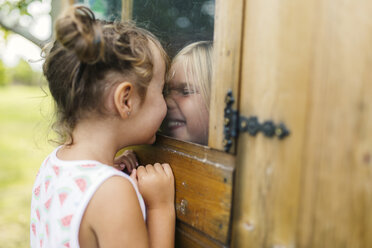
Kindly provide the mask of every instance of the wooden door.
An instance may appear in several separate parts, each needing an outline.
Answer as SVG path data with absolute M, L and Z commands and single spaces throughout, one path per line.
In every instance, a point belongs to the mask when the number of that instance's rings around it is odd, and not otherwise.
M 234 170 L 234 157 L 207 147 L 201 146 L 164 137 L 159 135 L 155 144 L 150 146 L 139 146 L 133 148 L 142 164 L 158 162 L 162 163 L 166 162 L 171 165 L 175 177 L 176 187 L 176 212 L 177 216 L 176 235 L 176 247 L 223 247 L 228 244 L 231 213 L 233 174 Z
M 160 162 L 166 162 L 170 164 L 174 173 L 176 185 L 176 203 L 175 201 L 177 219 L 176 230 L 176 247 L 229 247 L 231 232 L 233 185 L 235 165 L 235 155 L 223 152 L 224 102 L 225 96 L 229 89 L 238 93 L 242 28 L 243 16 L 243 0 L 233 2 L 229 1 L 217 0 L 215 4 L 214 35 L 214 45 L 215 71 L 211 95 L 209 141 L 208 147 L 172 139 L 159 134 L 155 144 L 147 146 L 141 146 L 131 147 L 136 153 L 141 164 Z M 123 11 L 123 20 L 132 17 L 132 11 Z M 133 6 L 134 2 L 130 1 L 123 1 L 123 6 Z M 232 39 L 224 39 L 228 36 Z
M 359 1 L 347 0 L 339 1 L 325 0 L 299 1 L 247 0 L 244 6 L 244 30 L 242 53 L 240 100 L 239 108 L 241 116 L 257 116 L 260 122 L 271 120 L 275 123 L 283 122 L 292 132 L 286 139 L 268 138 L 260 133 L 254 138 L 246 133 L 240 135 L 238 141 L 232 236 L 232 247 L 372 247 L 372 147 L 372 2 L 365 0 Z
M 176 247 L 372 247 L 372 215 L 369 210 L 372 205 L 372 2 L 365 0 L 358 1 L 348 0 L 337 1 L 327 0 L 301 1 L 245 0 L 230 1 L 216 0 L 214 39 L 216 68 L 213 82 L 210 118 L 209 146 L 205 147 L 171 139 L 160 135 L 154 145 L 134 147 L 142 163 L 170 162 L 176 179 L 176 204 L 177 214 Z M 249 117 L 255 116 L 261 124 L 269 120 L 276 124 L 284 123 L 290 131 L 290 136 L 284 139 L 269 138 L 259 132 L 255 137 L 243 132 L 234 142 L 229 154 L 224 152 L 224 100 L 228 90 L 232 90 L 235 101 L 232 107 L 242 116 Z M 122 15 L 124 19 L 131 19 L 132 0 L 123 0 Z

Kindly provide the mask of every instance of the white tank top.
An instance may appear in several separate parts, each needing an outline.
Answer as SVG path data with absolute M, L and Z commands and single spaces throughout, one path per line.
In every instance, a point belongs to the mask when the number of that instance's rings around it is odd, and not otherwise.
M 120 176 L 129 180 L 132 184 L 136 192 L 143 215 L 144 219 L 146 219 L 145 205 L 136 185 L 130 177 L 124 173 L 112 167 L 93 160 L 62 161 L 55 156 L 60 147 L 57 147 L 45 160 L 40 168 L 33 188 L 31 206 L 30 238 L 31 248 L 38 247 L 79 247 L 79 242 L 78 238 L 81 221 L 86 208 L 93 195 L 102 183 L 109 178 L 113 176 Z

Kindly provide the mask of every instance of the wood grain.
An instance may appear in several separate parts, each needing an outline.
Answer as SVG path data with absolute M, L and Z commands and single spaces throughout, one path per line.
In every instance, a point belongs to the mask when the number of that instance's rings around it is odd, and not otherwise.
M 175 178 L 176 190 L 176 211 L 178 220 L 188 225 L 207 236 L 221 243 L 226 244 L 229 238 L 229 232 L 231 212 L 232 194 L 232 187 L 234 167 L 234 157 L 209 148 L 167 138 L 166 137 L 158 136 L 156 144 L 151 146 L 143 146 L 133 147 L 142 165 L 151 164 L 156 162 L 165 163 L 169 163 L 172 167 Z
M 314 42 L 312 75 L 308 113 L 308 123 L 303 165 L 304 170 L 302 177 L 303 184 L 299 223 L 298 240 L 299 245 L 303 247 L 372 247 L 372 239 L 371 235 L 372 225 L 372 166 L 371 160 L 372 150 L 372 18 L 372 1 L 344 1 L 339 5 L 329 0 L 319 2 L 318 6 L 320 10 L 316 24 L 317 28 Z
M 223 150 L 224 148 L 223 142 L 224 136 L 223 134 L 224 112 L 225 105 L 224 100 L 228 90 L 232 90 L 236 100 L 234 106 L 233 104 L 234 109 L 237 109 L 239 97 L 238 89 L 239 85 L 241 50 L 243 13 L 243 0 L 226 1 L 222 0 L 216 0 L 214 36 L 214 72 L 212 81 L 211 94 L 209 125 L 209 138 L 208 145 L 213 148 Z M 234 148 L 230 151 L 234 152 Z
M 121 20 L 124 21 L 132 20 L 133 8 L 133 0 L 122 0 L 122 7 L 121 16 Z
M 176 226 L 176 238 L 175 247 L 180 248 L 221 248 L 228 247 L 228 246 L 209 237 L 203 233 L 199 231 L 180 221 L 178 221 Z
M 372 206 L 372 82 L 372 2 L 344 0 L 338 3 L 330 0 L 304 1 L 252 1 L 245 1 L 242 69 L 240 95 L 240 112 L 246 116 L 257 116 L 260 121 L 272 120 L 276 123 L 284 122 L 292 134 L 284 140 L 266 138 L 260 134 L 256 138 L 243 133 L 239 137 L 237 157 L 232 247 L 372 247 L 372 215 L 370 210 Z

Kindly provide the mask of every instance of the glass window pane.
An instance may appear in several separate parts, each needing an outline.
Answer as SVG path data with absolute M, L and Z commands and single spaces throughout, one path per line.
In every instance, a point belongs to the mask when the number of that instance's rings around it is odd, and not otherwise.
M 170 56 L 174 56 L 176 52 L 186 45 L 194 41 L 207 40 L 213 40 L 214 16 L 214 1 L 208 0 L 195 0 L 191 1 L 179 0 L 133 0 L 133 18 L 139 26 L 141 26 L 149 30 L 162 40 Z
M 164 93 L 168 108 L 167 115 L 161 129 L 162 133 L 174 138 L 199 144 L 207 145 L 208 139 L 209 113 L 211 82 L 213 63 L 212 54 L 215 4 L 215 0 L 111 0 L 107 1 L 101 0 L 78 0 L 77 2 L 87 5 L 91 8 L 99 19 L 112 20 L 119 20 L 122 13 L 127 13 L 135 21 L 137 25 L 150 31 L 159 38 L 172 62 L 166 81 Z M 123 6 L 128 6 L 129 10 L 122 10 Z
M 166 85 L 164 92 L 167 104 L 168 110 L 167 116 L 161 128 L 161 132 L 169 136 L 186 141 L 206 145 L 208 141 L 209 109 L 209 105 L 212 71 L 212 47 L 214 24 L 214 16 L 215 2 L 210 0 L 195 0 L 191 1 L 179 0 L 133 0 L 133 5 L 132 18 L 138 25 L 149 30 L 157 36 L 162 42 L 168 54 L 173 61 L 171 67 L 167 76 Z
M 96 18 L 104 20 L 112 21 L 115 20 L 120 20 L 121 16 L 122 2 L 122 0 L 108 0 L 110 1 L 104 0 L 77 0 L 76 3 L 83 4 L 90 7 L 91 9 L 95 14 Z

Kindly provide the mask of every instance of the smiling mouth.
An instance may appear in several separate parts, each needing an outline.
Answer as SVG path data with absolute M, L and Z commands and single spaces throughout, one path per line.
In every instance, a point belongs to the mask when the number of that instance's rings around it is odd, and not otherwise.
M 187 124 L 186 123 L 185 121 L 177 120 L 169 120 L 168 123 L 167 128 L 168 126 L 168 129 L 172 131 L 173 130 L 177 129 L 181 127 L 183 127 Z

